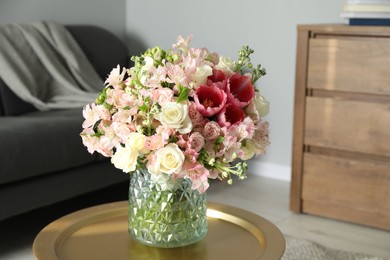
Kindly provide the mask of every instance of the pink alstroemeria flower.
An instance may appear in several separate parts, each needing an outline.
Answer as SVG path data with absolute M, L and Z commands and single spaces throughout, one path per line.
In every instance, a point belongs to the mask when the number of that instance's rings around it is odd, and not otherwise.
M 202 85 L 195 91 L 194 95 L 194 99 L 197 109 L 203 116 L 210 117 L 214 115 L 220 111 L 225 105 L 227 100 L 227 94 L 223 91 L 222 87 L 223 87 L 222 83 L 212 83 L 210 86 Z
M 252 84 L 251 78 L 242 75 L 238 73 L 236 73 L 231 76 L 228 81 L 226 92 L 227 92 L 228 101 L 240 107 L 244 107 L 249 104 L 249 103 L 253 98 L 255 94 L 253 85 Z
M 187 162 L 185 165 L 186 172 L 185 177 L 191 179 L 192 185 L 192 189 L 197 190 L 201 193 L 201 194 L 205 192 L 209 186 L 208 180 L 209 172 L 203 165 L 197 162 L 195 163 Z

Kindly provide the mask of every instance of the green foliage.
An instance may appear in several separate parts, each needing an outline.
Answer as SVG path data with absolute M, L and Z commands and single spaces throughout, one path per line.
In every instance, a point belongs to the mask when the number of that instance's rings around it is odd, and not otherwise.
M 182 103 L 180 102 L 184 101 L 188 100 L 188 88 L 180 85 L 178 85 L 179 89 L 178 91 L 179 95 L 177 101 L 177 103 Z
M 243 46 L 241 50 L 239 51 L 238 55 L 238 59 L 236 67 L 236 71 L 240 71 L 243 75 L 244 74 L 249 71 L 252 75 L 252 82 L 253 84 L 260 78 L 265 75 L 266 75 L 266 71 L 265 68 L 261 68 L 260 64 L 254 67 L 251 61 L 250 55 L 254 53 L 253 49 L 249 48 L 249 46 Z

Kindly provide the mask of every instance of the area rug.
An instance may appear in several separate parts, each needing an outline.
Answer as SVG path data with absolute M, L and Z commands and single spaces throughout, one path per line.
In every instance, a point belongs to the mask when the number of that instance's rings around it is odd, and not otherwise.
M 320 245 L 314 242 L 298 238 L 291 237 L 289 236 L 285 236 L 286 242 L 286 248 L 284 256 L 283 255 L 282 260 L 386 260 L 386 259 L 379 257 L 362 254 L 336 250 Z

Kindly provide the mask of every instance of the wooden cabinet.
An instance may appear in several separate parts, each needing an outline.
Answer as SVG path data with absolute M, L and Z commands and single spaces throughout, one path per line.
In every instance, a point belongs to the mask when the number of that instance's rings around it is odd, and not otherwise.
M 370 226 L 390 230 L 390 27 L 351 26 L 341 25 L 304 25 L 298 27 L 297 54 L 294 117 L 293 149 L 290 209 L 294 211 L 318 215 Z

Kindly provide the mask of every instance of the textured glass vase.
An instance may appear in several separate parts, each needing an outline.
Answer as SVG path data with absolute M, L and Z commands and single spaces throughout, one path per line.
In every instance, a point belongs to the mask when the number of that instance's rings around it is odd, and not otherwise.
M 206 195 L 191 189 L 191 181 L 188 179 L 173 180 L 162 174 L 159 178 L 152 177 L 146 170 L 138 170 L 130 176 L 129 199 L 129 223 L 128 227 L 130 236 L 137 241 L 150 246 L 166 248 L 180 247 L 192 244 L 202 239 L 207 234 L 207 214 Z

